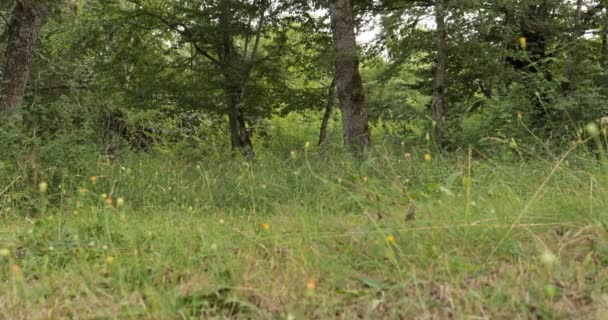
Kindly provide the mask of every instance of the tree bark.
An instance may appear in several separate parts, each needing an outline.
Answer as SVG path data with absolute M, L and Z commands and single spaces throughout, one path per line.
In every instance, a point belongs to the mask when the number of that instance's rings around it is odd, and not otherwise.
M 12 17 L 8 29 L 8 41 L 5 56 L 4 72 L 0 86 L 0 112 L 13 114 L 21 104 L 29 76 L 29 70 L 33 60 L 34 54 L 38 46 L 38 38 L 40 30 L 42 26 L 42 14 L 37 0 L 18 0 L 12 13 Z
M 244 89 L 236 89 L 236 90 L 228 88 L 229 89 L 225 89 L 226 93 L 226 100 L 229 113 L 228 112 L 231 138 L 231 143 L 232 149 L 240 151 L 243 156 L 248 159 L 253 159 L 255 155 L 250 137 L 249 131 L 247 130 L 245 118 L 243 110 Z
M 581 25 L 583 0 L 576 0 L 576 14 L 574 18 L 573 26 L 572 30 L 571 41 L 568 52 L 568 58 L 566 63 L 565 74 L 565 80 L 562 84 L 562 89 L 565 94 L 569 93 L 575 89 L 575 85 L 574 81 L 576 62 L 576 52 L 578 45 L 578 38 L 580 33 Z
M 435 134 L 436 140 L 439 145 L 444 146 L 448 135 L 445 125 L 446 97 L 445 97 L 447 73 L 448 51 L 447 36 L 448 38 L 445 19 L 446 5 L 445 0 L 435 0 L 436 37 L 437 51 L 437 57 L 434 84 L 434 90 L 432 98 L 432 106 L 433 118 L 435 122 Z
M 224 26 L 222 37 L 222 52 L 220 56 L 220 63 L 225 83 L 225 87 L 224 92 L 226 100 L 226 106 L 228 110 L 229 122 L 232 149 L 240 151 L 244 158 L 250 159 L 254 159 L 254 151 L 249 132 L 247 129 L 244 112 L 245 87 L 245 83 L 249 76 L 250 70 L 249 65 L 243 66 L 246 61 L 244 58 L 240 58 L 236 50 L 234 42 L 234 37 L 229 26 L 232 18 L 229 2 L 222 2 L 222 13 L 220 19 L 220 24 Z
M 603 24 L 601 30 L 601 39 L 602 43 L 601 52 L 602 53 L 601 58 L 601 64 L 605 72 L 608 71 L 608 9 L 604 9 L 603 22 Z
M 344 144 L 354 152 L 362 151 L 370 147 L 371 142 L 370 131 L 368 123 L 368 112 L 364 90 L 359 70 L 359 60 L 355 34 L 355 23 L 352 0 L 331 0 L 329 7 L 335 51 L 335 77 L 342 116 Z
M 325 111 L 320 129 L 319 139 L 318 144 L 319 147 L 323 146 L 327 140 L 327 131 L 328 127 L 335 105 L 336 94 L 335 85 L 335 78 L 334 78 L 328 89 L 327 95 L 327 99 Z

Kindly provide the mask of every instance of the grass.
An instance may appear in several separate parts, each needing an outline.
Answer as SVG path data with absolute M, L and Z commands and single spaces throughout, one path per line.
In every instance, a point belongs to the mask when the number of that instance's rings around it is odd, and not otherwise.
M 446 158 L 433 154 L 432 160 L 424 161 L 423 151 L 410 153 L 380 148 L 364 159 L 351 159 L 342 154 L 326 156 L 295 147 L 295 152 L 272 156 L 261 152 L 253 163 L 222 159 L 199 164 L 136 155 L 117 164 L 96 164 L 90 172 L 99 178 L 94 185 L 86 174 L 69 173 L 60 186 L 50 182 L 48 193 L 32 195 L 30 200 L 40 205 L 37 213 L 19 212 L 17 200 L 4 202 L 0 223 L 0 249 L 9 249 L 0 260 L 0 319 L 56 319 L 60 318 L 135 319 L 259 318 L 264 319 L 354 318 L 419 319 L 551 319 L 555 318 L 606 319 L 608 315 L 608 246 L 606 173 L 596 162 L 574 155 L 548 160 L 529 156 L 526 161 L 502 163 L 478 153 L 455 153 Z M 10 186 L 1 196 L 15 200 L 20 191 Z M 125 206 L 115 207 L 117 197 L 125 197 Z M 107 204 L 104 195 L 113 199 L 112 205 Z

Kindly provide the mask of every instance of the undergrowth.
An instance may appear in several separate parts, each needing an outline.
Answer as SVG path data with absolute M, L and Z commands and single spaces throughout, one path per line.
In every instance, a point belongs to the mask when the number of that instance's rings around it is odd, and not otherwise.
M 85 171 L 45 185 L 33 186 L 27 192 L 15 188 L 14 176 L 3 178 L 0 230 L 0 316 L 5 319 L 92 318 L 282 318 L 289 319 L 320 318 L 581 318 L 600 319 L 608 316 L 608 234 L 606 210 L 608 198 L 606 170 L 598 160 L 575 151 L 552 157 L 539 157 L 519 149 L 520 160 L 501 161 L 474 149 L 442 155 L 427 149 L 404 149 L 380 146 L 364 157 L 351 157 L 341 151 L 318 152 L 305 143 L 279 153 L 260 153 L 255 161 L 245 162 L 236 158 L 219 158 L 206 161 L 187 161 L 135 153 L 114 161 L 98 161 Z

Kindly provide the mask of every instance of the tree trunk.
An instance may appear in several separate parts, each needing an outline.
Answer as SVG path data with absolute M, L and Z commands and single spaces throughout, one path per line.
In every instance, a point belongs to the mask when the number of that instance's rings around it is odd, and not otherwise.
M 42 15 L 37 0 L 18 0 L 12 14 L 12 18 L 8 27 L 8 41 L 5 56 L 5 62 L 3 78 L 0 84 L 0 112 L 12 114 L 21 104 L 27 83 L 29 72 L 38 43 L 38 37 L 42 24 Z
M 352 0 L 331 0 L 329 5 L 335 50 L 335 77 L 342 116 L 344 143 L 350 150 L 355 152 L 367 149 L 371 143 L 370 131 L 368 123 L 368 112 L 364 90 L 359 70 L 359 60 L 355 34 L 355 23 Z
M 229 120 L 231 139 L 231 145 L 233 150 L 239 150 L 243 156 L 248 159 L 252 159 L 255 155 L 249 133 L 247 129 L 244 114 L 242 110 L 244 94 L 244 89 L 234 90 L 230 89 L 226 89 L 226 94 L 227 106 L 229 109 Z
M 569 93 L 575 89 L 575 85 L 574 81 L 576 62 L 576 53 L 578 45 L 578 38 L 580 33 L 581 25 L 583 0 L 576 0 L 576 14 L 574 19 L 572 31 L 571 42 L 568 51 L 568 56 L 566 64 L 565 73 L 565 80 L 562 84 L 562 89 L 565 94 Z
M 601 30 L 601 39 L 602 43 L 601 52 L 602 52 L 601 59 L 601 63 L 603 68 L 605 72 L 608 71 L 608 9 L 605 9 L 604 12 L 602 29 Z
M 327 131 L 330 119 L 333 113 L 335 105 L 336 94 L 335 87 L 335 78 L 334 78 L 328 89 L 327 95 L 327 99 L 325 111 L 320 129 L 319 139 L 318 144 L 319 147 L 323 146 L 327 140 Z
M 220 55 L 220 63 L 225 83 L 225 87 L 224 92 L 226 100 L 226 106 L 228 109 L 229 122 L 231 138 L 231 146 L 234 151 L 238 150 L 247 159 L 254 159 L 254 150 L 246 124 L 244 112 L 245 84 L 249 76 L 250 69 L 243 67 L 244 60 L 239 58 L 234 43 L 234 37 L 230 28 L 230 21 L 233 19 L 229 1 L 222 1 L 222 7 L 220 19 L 220 23 L 223 27 L 222 40 L 222 51 Z
M 439 145 L 444 146 L 447 138 L 447 131 L 445 127 L 445 120 L 446 100 L 445 95 L 446 87 L 447 67 L 448 57 L 447 32 L 445 20 L 445 10 L 446 12 L 445 0 L 435 0 L 435 9 L 437 52 L 437 57 L 434 84 L 434 90 L 432 98 L 432 106 L 433 118 L 435 122 L 435 132 L 436 140 Z

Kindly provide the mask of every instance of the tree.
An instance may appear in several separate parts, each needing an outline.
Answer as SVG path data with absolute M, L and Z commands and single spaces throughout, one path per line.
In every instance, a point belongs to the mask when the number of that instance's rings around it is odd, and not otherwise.
M 27 83 L 30 69 L 39 40 L 38 38 L 43 22 L 43 10 L 41 3 L 35 0 L 18 0 L 14 6 L 10 22 L 8 28 L 8 37 L 5 55 L 2 81 L 0 84 L 0 112 L 12 113 L 18 108 L 21 103 Z
M 305 11 L 307 4 L 302 1 L 287 1 L 265 0 L 242 1 L 230 0 L 192 2 L 183 0 L 168 3 L 144 0 L 128 0 L 136 5 L 131 11 L 139 13 L 147 20 L 156 21 L 159 29 L 171 32 L 177 38 L 177 42 L 191 46 L 196 56 L 203 57 L 212 70 L 221 76 L 221 88 L 224 98 L 224 112 L 228 117 L 232 148 L 240 151 L 246 158 L 254 157 L 253 147 L 248 126 L 248 114 L 250 107 L 247 103 L 250 92 L 253 77 L 260 75 L 255 72 L 263 72 L 267 66 L 271 67 L 274 58 L 264 46 L 275 41 L 284 41 L 281 33 L 285 31 L 285 26 L 293 22 L 295 16 L 302 16 L 297 13 Z M 280 53 L 277 49 L 273 54 Z
M 447 131 L 445 125 L 445 114 L 447 101 L 445 96 L 448 58 L 448 46 L 447 42 L 448 34 L 446 26 L 446 0 L 436 0 L 434 5 L 435 13 L 436 31 L 437 53 L 434 83 L 434 90 L 432 100 L 432 105 L 433 117 L 435 122 L 436 128 L 435 132 L 437 141 L 440 145 L 444 145 L 447 137 Z
M 329 86 L 327 90 L 326 105 L 319 133 L 318 146 L 323 146 L 327 141 L 328 131 L 329 122 L 332 116 L 335 106 L 336 94 L 335 81 L 335 77 Z
M 353 151 L 360 151 L 369 148 L 371 143 L 370 129 L 368 123 L 368 112 L 365 95 L 359 68 L 359 59 L 355 34 L 355 20 L 352 0 L 331 0 L 329 5 L 335 52 L 335 78 L 342 116 L 344 141 L 346 146 Z
M 605 9 L 600 21 L 601 43 L 601 49 L 600 64 L 606 73 L 608 70 L 608 13 Z

